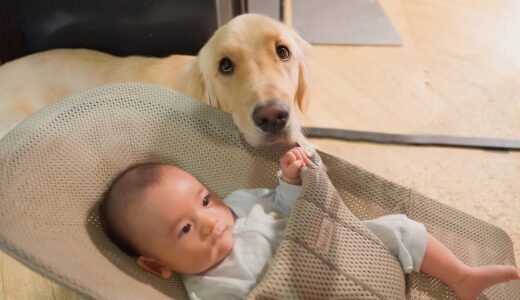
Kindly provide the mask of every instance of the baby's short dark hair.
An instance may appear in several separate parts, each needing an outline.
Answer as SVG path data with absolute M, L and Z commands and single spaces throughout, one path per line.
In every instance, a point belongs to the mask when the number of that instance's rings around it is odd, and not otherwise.
M 115 177 L 109 187 L 104 194 L 99 207 L 99 211 L 101 218 L 104 230 L 108 236 L 122 251 L 131 256 L 139 256 L 140 254 L 137 248 L 131 241 L 129 234 L 125 229 L 127 226 L 125 218 L 123 217 L 128 205 L 141 200 L 144 192 L 150 187 L 156 184 L 160 181 L 162 168 L 165 164 L 161 163 L 151 162 L 149 163 L 142 163 L 131 166 Z

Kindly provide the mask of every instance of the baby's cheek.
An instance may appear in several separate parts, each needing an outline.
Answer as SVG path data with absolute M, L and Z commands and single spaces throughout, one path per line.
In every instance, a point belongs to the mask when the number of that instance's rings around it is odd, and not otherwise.
M 220 251 L 222 258 L 223 258 L 230 254 L 231 251 L 233 246 L 233 241 L 232 234 L 230 233 L 228 234 L 226 234 L 226 236 L 222 238 L 220 247 Z

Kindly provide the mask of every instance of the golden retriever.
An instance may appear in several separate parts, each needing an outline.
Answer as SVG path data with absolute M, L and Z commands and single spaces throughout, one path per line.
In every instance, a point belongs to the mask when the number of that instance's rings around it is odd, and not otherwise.
M 293 29 L 268 17 L 252 14 L 246 14 L 237 17 L 217 30 L 196 56 L 173 55 L 165 58 L 152 58 L 133 56 L 122 58 L 91 50 L 81 49 L 59 49 L 38 53 L 7 63 L 0 68 L 0 131 L 14 125 L 41 107 L 59 98 L 83 89 L 114 82 L 142 82 L 162 85 L 179 91 L 203 102 L 232 113 L 234 122 L 249 144 L 255 146 L 277 142 L 294 142 L 303 137 L 296 108 L 303 109 L 307 101 L 308 72 L 306 64 L 306 54 L 310 47 Z

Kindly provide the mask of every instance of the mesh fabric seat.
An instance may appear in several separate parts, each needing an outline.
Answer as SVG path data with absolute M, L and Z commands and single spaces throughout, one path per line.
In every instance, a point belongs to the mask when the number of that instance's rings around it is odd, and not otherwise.
M 233 124 L 230 115 L 194 101 L 174 91 L 144 84 L 116 84 L 93 89 L 68 97 L 38 112 L 15 128 L 0 141 L 0 246 L 2 250 L 36 271 L 89 297 L 101 299 L 187 299 L 186 293 L 179 276 L 166 280 L 159 279 L 139 269 L 132 258 L 124 254 L 104 236 L 97 212 L 98 200 L 112 178 L 134 162 L 159 161 L 178 165 L 196 176 L 221 197 L 238 188 L 275 187 L 279 156 L 284 146 L 255 149 L 246 144 Z M 421 222 L 462 260 L 471 265 L 500 264 L 515 264 L 511 240 L 502 230 L 412 191 L 378 177 L 335 157 L 319 153 L 328 170 L 328 175 L 319 167 L 312 165 L 303 174 L 303 190 L 293 210 L 282 242 L 265 276 L 248 297 L 284 299 L 292 298 L 399 299 L 455 298 L 451 290 L 437 280 L 418 274 L 404 276 L 398 263 L 375 237 L 359 223 L 359 219 L 369 219 L 392 213 L 405 213 L 411 218 Z M 484 292 L 488 299 L 520 299 L 520 283 L 514 282 L 498 285 Z

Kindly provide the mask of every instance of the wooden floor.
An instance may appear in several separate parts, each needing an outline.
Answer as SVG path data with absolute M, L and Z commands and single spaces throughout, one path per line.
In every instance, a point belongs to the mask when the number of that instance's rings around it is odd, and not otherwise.
M 381 0 L 382 5 L 404 40 L 403 47 L 371 47 L 315 46 L 310 68 L 314 76 L 314 98 L 303 118 L 306 125 L 399 133 L 422 133 L 511 138 L 520 139 L 520 0 L 461 0 L 457 1 Z M 513 153 L 427 147 L 389 146 L 324 140 L 312 140 L 317 148 L 345 159 L 383 177 L 412 188 L 428 196 L 503 228 L 513 239 L 517 263 L 520 262 L 520 152 Z M 76 299 L 76 294 L 49 281 L 30 271 L 9 257 L 0 253 L 0 299 Z

